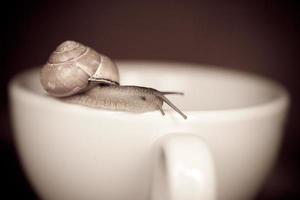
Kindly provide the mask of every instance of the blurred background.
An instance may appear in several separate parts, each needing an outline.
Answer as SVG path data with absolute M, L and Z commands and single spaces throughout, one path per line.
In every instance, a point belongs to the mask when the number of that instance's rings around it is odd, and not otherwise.
M 252 72 L 272 78 L 286 86 L 292 95 L 292 103 L 282 148 L 276 165 L 255 200 L 300 199 L 300 137 L 298 131 L 300 127 L 297 115 L 300 110 L 299 72 L 300 32 L 300 8 L 299 3 L 289 0 L 285 1 L 259 1 L 247 0 L 231 1 L 212 1 L 208 0 L 190 1 L 65 1 L 46 0 L 42 1 L 2 1 L 1 10 L 1 40 L 0 110 L 0 199 L 8 194 L 9 199 L 37 199 L 25 176 L 17 156 L 13 142 L 12 129 L 10 125 L 7 89 L 9 80 L 16 74 L 22 71 L 45 63 L 49 55 L 58 44 L 67 39 L 79 41 L 90 46 L 114 59 L 140 59 L 188 62 L 214 65 Z

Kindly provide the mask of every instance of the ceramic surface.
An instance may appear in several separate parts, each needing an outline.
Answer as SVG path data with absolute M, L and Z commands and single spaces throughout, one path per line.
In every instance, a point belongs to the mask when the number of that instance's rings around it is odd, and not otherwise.
M 38 69 L 29 70 L 16 76 L 10 83 L 10 102 L 16 145 L 24 167 L 30 181 L 39 195 L 46 200 L 72 199 L 138 200 L 160 199 L 185 200 L 205 199 L 236 200 L 251 199 L 258 191 L 273 165 L 279 148 L 289 101 L 288 95 L 284 88 L 270 80 L 249 74 L 212 67 L 182 63 L 150 62 L 127 61 L 117 63 L 120 69 L 121 83 L 152 87 L 161 90 L 183 91 L 186 96 L 170 96 L 171 100 L 188 115 L 188 120 L 184 119 L 165 105 L 166 115 L 162 116 L 159 111 L 141 114 L 137 114 L 99 110 L 81 106 L 68 104 L 46 95 L 40 86 Z

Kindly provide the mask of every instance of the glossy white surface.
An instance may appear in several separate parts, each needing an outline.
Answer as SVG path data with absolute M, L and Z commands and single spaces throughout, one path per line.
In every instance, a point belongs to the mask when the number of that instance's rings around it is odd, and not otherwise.
M 119 62 L 121 80 L 121 84 L 132 84 L 148 86 L 161 90 L 173 90 L 185 92 L 185 96 L 170 96 L 171 100 L 188 115 L 188 119 L 184 120 L 166 106 L 167 111 L 164 117 L 158 112 L 136 114 L 98 110 L 76 105 L 67 104 L 45 95 L 39 83 L 38 71 L 34 70 L 26 72 L 15 77 L 9 87 L 12 117 L 17 147 L 24 167 L 33 186 L 42 198 L 52 200 L 65 199 L 147 200 L 151 198 L 151 187 L 154 164 L 160 161 L 155 156 L 155 145 L 160 144 L 162 137 L 169 134 L 194 135 L 204 144 L 205 148 L 200 151 L 206 159 L 203 166 L 213 166 L 202 170 L 206 176 L 213 178 L 215 173 L 216 187 L 211 190 L 216 190 L 217 199 L 226 200 L 239 200 L 250 199 L 255 195 L 272 166 L 275 160 L 280 143 L 288 104 L 288 96 L 284 89 L 271 81 L 251 75 L 232 71 L 225 71 L 217 68 L 200 66 L 182 63 L 138 62 Z M 200 170 L 184 173 L 195 177 L 201 180 Z M 209 184 L 211 179 L 203 187 L 213 188 L 214 183 Z M 175 148 L 171 148 L 174 155 L 179 155 Z M 172 171 L 176 165 L 171 164 L 168 170 Z M 185 187 L 180 193 L 186 193 L 189 187 Z M 171 153 L 165 155 L 171 160 Z M 209 164 L 211 157 L 214 164 Z M 166 190 L 170 185 L 165 185 Z
M 212 200 L 216 200 L 216 176 L 212 156 L 208 147 L 201 139 L 199 136 L 185 133 L 177 134 L 169 134 L 166 136 L 161 138 L 157 143 L 155 151 L 155 159 L 152 183 L 151 199 L 156 200 L 163 200 L 167 199 L 178 200 L 200 200 L 198 199 Z

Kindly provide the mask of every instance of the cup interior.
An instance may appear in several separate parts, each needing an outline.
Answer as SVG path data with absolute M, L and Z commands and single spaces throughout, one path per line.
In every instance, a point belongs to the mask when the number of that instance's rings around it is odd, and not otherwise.
M 182 63 L 156 62 L 128 61 L 121 61 L 116 63 L 119 67 L 121 80 L 121 85 L 136 85 L 150 87 L 163 91 L 173 91 L 184 92 L 184 96 L 170 95 L 167 97 L 183 110 L 224 110 L 251 107 L 268 103 L 275 101 L 281 98 L 285 95 L 284 89 L 279 85 L 271 80 L 252 74 L 210 66 L 205 66 Z M 46 96 L 40 84 L 39 79 L 39 69 L 35 69 L 26 74 L 19 80 L 21 86 L 25 89 L 38 95 Z

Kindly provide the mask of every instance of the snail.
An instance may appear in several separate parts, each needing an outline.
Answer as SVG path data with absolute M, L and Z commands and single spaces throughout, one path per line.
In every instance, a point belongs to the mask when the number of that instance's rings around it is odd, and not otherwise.
M 163 103 L 165 102 L 185 119 L 188 117 L 164 96 L 166 95 L 173 94 L 184 95 L 180 92 L 162 92 L 152 88 L 136 86 L 123 86 L 119 84 L 119 72 L 115 63 L 108 57 L 99 53 L 93 49 L 78 42 L 72 41 L 65 41 L 59 45 L 56 49 L 50 56 L 46 64 L 42 66 L 40 74 L 40 82 L 44 89 L 50 96 L 57 97 L 63 101 L 75 104 L 78 104 L 90 107 L 112 110 L 119 111 L 124 111 L 140 113 L 159 110 L 163 116 L 165 114 L 162 108 Z

